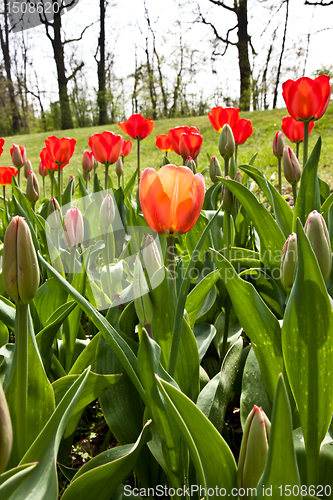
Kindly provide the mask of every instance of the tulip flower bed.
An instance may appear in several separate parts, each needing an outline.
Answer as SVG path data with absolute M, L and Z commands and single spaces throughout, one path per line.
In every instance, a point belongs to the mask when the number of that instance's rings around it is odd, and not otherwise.
M 143 146 L 153 132 L 154 122 L 136 114 L 118 125 L 132 141 L 107 130 L 92 134 L 82 158 L 83 174 L 63 187 L 63 166 L 71 164 L 76 139 L 48 137 L 40 156 L 39 175 L 52 181 L 52 197 L 40 197 L 39 185 L 23 146 L 13 145 L 11 156 L 14 167 L 1 167 L 2 203 L 2 274 L 0 295 L 0 500 L 68 500 L 80 498 L 102 500 L 145 497 L 242 498 L 333 498 L 333 273 L 332 269 L 333 199 L 329 185 L 317 176 L 322 144 L 330 138 L 319 138 L 308 155 L 308 138 L 314 123 L 324 116 L 331 96 L 329 77 L 323 76 L 316 79 L 303 78 L 283 84 L 283 96 L 293 121 L 286 117 L 270 139 L 276 159 L 278 190 L 263 173 L 255 155 L 240 163 L 243 146 L 255 132 L 255 127 L 234 108 L 212 108 L 209 118 L 220 156 L 213 155 L 207 168 L 201 157 L 205 140 L 199 127 L 180 124 L 157 136 L 156 145 L 162 151 L 161 168 L 151 168 Z M 134 140 L 136 144 L 136 168 L 125 182 L 124 174 Z M 288 204 L 281 190 L 283 173 L 293 195 Z M 179 157 L 177 166 L 169 163 L 167 153 Z M 26 191 L 21 189 L 22 172 L 26 175 Z M 297 148 L 285 146 L 285 134 Z M 303 162 L 299 157 L 299 143 L 303 143 Z M 208 189 L 202 172 L 211 177 Z

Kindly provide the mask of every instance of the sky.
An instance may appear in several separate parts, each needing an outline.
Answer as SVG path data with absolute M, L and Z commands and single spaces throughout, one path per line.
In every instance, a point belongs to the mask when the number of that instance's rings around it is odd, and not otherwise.
M 239 92 L 239 74 L 236 47 L 230 47 L 224 57 L 215 60 L 212 73 L 211 52 L 212 31 L 200 24 L 193 24 L 195 8 L 191 0 L 146 0 L 152 26 L 156 34 L 157 51 L 165 56 L 166 63 L 171 65 L 179 46 L 179 36 L 181 31 L 183 44 L 194 50 L 193 66 L 196 72 L 189 84 L 189 91 L 200 92 L 212 105 L 223 105 L 219 101 L 224 95 L 237 99 Z M 301 77 L 304 70 L 307 47 L 308 52 L 305 75 L 312 77 L 314 72 L 322 67 L 332 65 L 333 15 L 333 6 L 323 7 L 304 6 L 304 0 L 290 0 L 287 41 L 283 63 L 283 79 Z M 129 76 L 134 72 L 135 46 L 139 63 L 144 61 L 145 38 L 147 34 L 147 24 L 144 18 L 144 0 L 110 0 L 107 8 L 106 37 L 108 50 L 114 53 L 114 71 L 117 77 L 123 77 L 125 84 L 125 92 L 129 96 L 134 80 Z M 285 18 L 285 5 L 278 11 L 268 7 L 280 3 L 272 0 L 248 0 L 248 22 L 252 43 L 257 55 L 251 55 L 251 63 L 255 75 L 260 79 L 273 32 L 277 28 L 277 32 L 270 68 L 276 67 L 281 44 Z M 80 35 L 81 29 L 88 24 L 95 23 L 85 32 L 82 42 L 66 46 L 66 55 L 68 59 L 73 52 L 77 60 L 83 59 L 85 63 L 84 71 L 90 92 L 97 88 L 97 72 L 94 57 L 98 36 L 99 0 L 80 0 L 79 5 L 63 16 L 63 26 L 67 37 L 72 38 Z M 37 73 L 40 87 L 46 89 L 45 100 L 57 100 L 56 70 L 50 41 L 45 36 L 44 27 L 40 26 L 26 31 L 30 46 L 31 70 Z M 206 0 L 200 0 L 200 7 L 209 20 L 213 21 L 223 35 L 235 23 L 235 16 L 223 9 L 214 7 Z M 281 96 L 277 106 L 284 106 Z M 307 33 L 311 33 L 308 47 Z M 231 6 L 234 1 L 226 0 Z M 130 114 L 129 103 L 126 110 Z M 20 37 L 20 33 L 12 36 Z

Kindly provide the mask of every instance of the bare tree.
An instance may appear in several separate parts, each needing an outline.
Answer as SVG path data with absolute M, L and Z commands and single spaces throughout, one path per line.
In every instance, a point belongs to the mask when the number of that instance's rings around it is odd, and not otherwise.
M 99 125 L 104 125 L 108 123 L 107 110 L 106 85 L 105 55 L 105 20 L 106 8 L 107 4 L 106 0 L 100 0 L 100 32 L 98 42 L 97 51 L 96 49 L 95 59 L 97 63 L 98 81 L 98 93 L 97 100 L 99 112 Z M 99 51 L 99 59 L 96 57 Z
M 280 82 L 281 70 L 282 63 L 285 46 L 286 38 L 287 28 L 289 9 L 289 0 L 284 0 L 286 4 L 286 13 L 284 31 L 281 49 L 278 66 L 275 84 L 274 94 L 273 105 L 273 109 L 275 109 L 277 104 L 278 92 L 278 87 Z
M 305 5 L 309 5 L 316 6 L 316 5 L 321 6 L 328 6 L 333 5 L 333 0 L 305 0 Z
M 209 2 L 215 5 L 235 14 L 236 18 L 236 23 L 232 28 L 228 29 L 224 37 L 215 23 L 211 22 L 202 14 L 199 3 L 197 1 L 198 14 L 199 12 L 198 21 L 211 27 L 217 42 L 222 43 L 223 47 L 222 52 L 214 51 L 215 55 L 223 56 L 226 52 L 229 46 L 236 46 L 238 51 L 238 60 L 240 76 L 240 110 L 249 110 L 251 99 L 251 68 L 249 58 L 249 46 L 254 51 L 248 31 L 247 0 L 234 0 L 232 5 L 227 4 L 224 0 L 209 0 Z M 230 36 L 237 29 L 237 41 L 232 41 Z

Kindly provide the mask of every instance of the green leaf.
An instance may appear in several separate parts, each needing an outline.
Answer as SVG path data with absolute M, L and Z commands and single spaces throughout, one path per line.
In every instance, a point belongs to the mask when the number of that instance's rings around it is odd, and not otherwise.
M 15 492 L 19 487 L 31 474 L 38 464 L 37 462 L 32 464 L 25 464 L 21 466 L 16 467 L 6 472 L 0 476 L 0 492 L 1 500 L 13 500 Z
M 285 236 L 272 216 L 268 211 L 246 187 L 236 181 L 223 179 L 222 181 L 237 198 L 244 207 L 250 219 L 253 223 L 260 238 L 261 246 L 260 252 L 262 261 L 272 270 L 280 266 L 281 251 L 285 242 Z
M 90 319 L 101 332 L 104 337 L 116 354 L 121 362 L 143 400 L 145 400 L 145 394 L 141 383 L 138 374 L 137 358 L 129 346 L 118 333 L 98 311 L 83 297 L 54 269 L 43 258 L 40 254 L 38 254 L 39 260 L 54 277 L 60 282 L 63 287 L 74 299 L 80 306 Z
M 266 392 L 261 374 L 259 365 L 252 347 L 247 357 L 244 368 L 242 380 L 242 386 L 240 402 L 240 413 L 242 430 L 244 428 L 247 417 L 252 410 L 254 405 L 262 408 L 269 419 L 271 418 L 271 406 Z
M 293 441 L 293 423 L 291 410 L 285 385 L 281 375 L 278 381 L 274 402 L 269 440 L 268 454 L 265 469 L 257 487 L 257 495 L 253 498 L 260 499 L 267 496 L 262 489 L 273 491 L 268 495 L 274 499 L 290 497 L 284 486 L 288 486 L 294 491 L 292 488 L 298 486 L 297 490 L 299 494 L 293 494 L 292 498 L 300 498 L 300 481 Z
M 276 386 L 279 374 L 284 372 L 284 366 L 282 357 L 281 338 L 281 329 L 278 320 L 269 309 L 253 286 L 239 277 L 232 266 L 222 255 L 215 252 L 217 256 L 215 260 L 227 289 L 237 316 L 243 328 L 251 340 L 261 371 L 267 393 L 271 403 L 274 398 Z
M 199 361 L 201 362 L 209 347 L 216 334 L 216 330 L 214 326 L 210 324 L 201 323 L 197 323 L 194 327 L 193 331 L 198 347 Z
M 203 303 L 208 293 L 216 283 L 220 276 L 219 270 L 215 270 L 204 277 L 191 291 L 188 295 L 186 301 L 185 308 L 189 316 L 190 322 L 191 327 L 193 328 L 196 318 L 201 309 Z
M 217 374 L 204 388 L 200 393 L 196 405 L 212 423 L 221 434 L 222 432 L 226 411 L 228 403 L 231 398 L 234 384 L 240 364 L 243 345 L 243 339 L 238 339 L 235 344 L 231 347 L 223 361 L 220 373 Z
M 321 137 L 319 137 L 315 146 L 308 160 L 302 173 L 300 184 L 295 207 L 294 209 L 293 226 L 293 231 L 295 231 L 297 218 L 300 218 L 302 224 L 305 224 L 307 218 L 311 211 L 316 210 L 320 212 L 321 203 L 320 202 L 320 194 L 318 177 L 317 172 L 321 148 Z
M 55 278 L 50 278 L 45 281 L 39 288 L 34 298 L 34 302 L 41 322 L 44 328 L 46 326 L 47 322 L 57 309 L 64 304 L 67 300 L 68 295 L 59 282 Z
M 223 487 L 230 496 L 232 488 L 236 487 L 237 483 L 236 478 L 236 466 L 234 458 L 228 446 L 218 431 L 190 399 L 189 399 L 176 388 L 155 374 L 155 376 L 159 387 L 165 399 L 166 403 L 182 434 L 189 448 L 196 471 L 197 475 L 197 484 L 206 489 L 206 493 L 205 498 L 208 499 L 207 490 L 211 487 L 214 493 L 208 497 L 213 500 L 219 499 L 218 490 Z
M 330 298 L 326 289 L 317 259 L 299 221 L 296 228 L 297 235 L 298 265 L 294 285 L 291 292 L 285 312 L 282 333 L 282 349 L 289 381 L 297 404 L 304 435 L 308 461 L 316 461 L 321 443 L 325 437 L 332 417 L 333 409 L 333 313 Z
M 12 330 L 14 330 L 15 315 L 16 315 L 15 305 L 7 299 L 3 297 L 0 296 L 0 318 L 3 323 Z
M 149 432 L 150 420 L 145 425 L 135 444 L 117 447 L 106 451 L 91 460 L 80 469 L 61 498 L 61 500 L 76 500 L 80 498 L 87 500 L 109 500 L 114 494 L 120 484 L 130 472 L 133 468 L 143 446 L 149 440 Z

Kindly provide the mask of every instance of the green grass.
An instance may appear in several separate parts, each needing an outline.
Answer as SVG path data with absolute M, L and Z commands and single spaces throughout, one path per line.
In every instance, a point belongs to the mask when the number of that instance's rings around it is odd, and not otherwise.
M 248 163 L 253 154 L 258 153 L 255 165 L 269 178 L 277 169 L 277 161 L 272 152 L 272 144 L 275 133 L 281 128 L 282 118 L 288 114 L 286 108 L 274 110 L 247 112 L 241 113 L 241 117 L 252 120 L 253 134 L 244 145 L 240 146 L 238 156 L 238 165 Z M 106 126 L 101 126 L 46 133 L 39 133 L 28 135 L 14 136 L 5 138 L 4 152 L 1 157 L 1 165 L 12 165 L 9 151 L 13 143 L 26 146 L 27 154 L 42 186 L 42 182 L 38 174 L 39 154 L 44 145 L 44 141 L 47 135 L 66 136 L 75 138 L 77 142 L 74 154 L 68 166 L 64 167 L 64 185 L 66 185 L 69 174 L 77 175 L 77 171 L 81 169 L 81 160 L 83 151 L 88 148 L 88 140 L 90 135 L 107 129 L 117 134 L 121 132 L 117 124 Z M 167 133 L 169 129 L 180 125 L 197 126 L 204 138 L 202 149 L 199 158 L 199 172 L 208 165 L 207 153 L 210 156 L 217 156 L 223 168 L 223 161 L 219 154 L 218 147 L 219 134 L 212 128 L 207 116 L 158 120 L 151 135 L 141 142 L 141 170 L 148 167 L 158 168 L 162 162 L 162 153 L 155 145 L 155 138 L 157 134 Z M 309 146 L 311 150 L 320 135 L 322 135 L 323 143 L 319 172 L 320 177 L 333 187 L 333 175 L 332 171 L 333 161 L 333 103 L 331 103 L 324 117 L 317 121 L 310 137 Z M 131 153 L 125 160 L 125 182 L 129 179 L 136 167 L 136 140 Z M 170 164 L 182 165 L 181 157 L 172 152 L 169 155 Z M 99 165 L 98 170 L 100 181 L 104 184 L 104 172 L 103 166 Z M 110 170 L 115 185 L 117 186 L 115 170 L 111 166 Z M 50 195 L 50 182 L 46 178 L 47 195 Z M 285 181 L 283 187 L 285 192 L 290 191 L 290 187 Z M 207 187 L 211 182 L 207 173 L 206 175 Z M 22 189 L 25 189 L 25 178 L 22 184 Z M 274 183 L 277 184 L 277 175 Z M 302 147 L 300 152 L 302 156 Z

